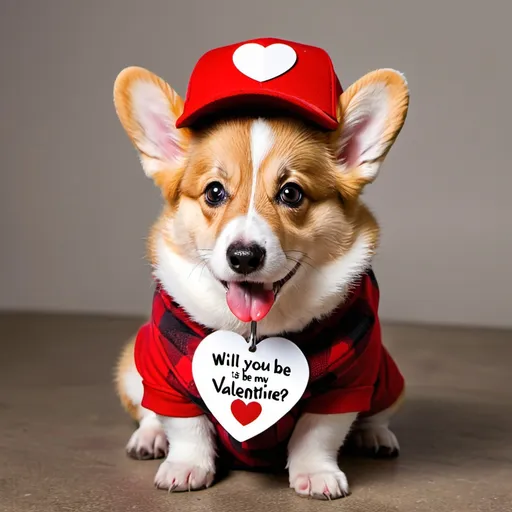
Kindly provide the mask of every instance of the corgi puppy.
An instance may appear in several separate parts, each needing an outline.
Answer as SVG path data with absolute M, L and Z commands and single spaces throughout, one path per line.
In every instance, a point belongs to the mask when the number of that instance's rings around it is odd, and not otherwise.
M 188 491 L 210 487 L 223 457 L 236 462 L 233 467 L 266 467 L 265 459 L 282 454 L 282 467 L 288 469 L 290 486 L 299 495 L 322 499 L 337 499 L 350 493 L 347 481 L 336 456 L 347 438 L 374 454 L 395 456 L 400 447 L 388 424 L 403 395 L 403 379 L 381 342 L 377 311 L 378 291 L 370 263 L 379 243 L 379 225 L 360 197 L 364 187 L 374 181 L 405 120 L 409 101 L 407 82 L 400 73 L 385 68 L 362 77 L 339 96 L 337 106 L 338 128 L 327 131 L 295 116 L 271 115 L 218 117 L 201 126 L 176 128 L 176 121 L 183 114 L 184 102 L 166 82 L 145 69 L 132 67 L 122 71 L 115 82 L 114 97 L 118 117 L 139 154 L 144 171 L 161 190 L 165 205 L 150 232 L 147 251 L 157 285 L 153 313 L 157 307 L 167 314 L 165 327 L 154 318 L 124 347 L 116 369 L 116 386 L 122 405 L 139 426 L 127 444 L 127 452 L 136 459 L 165 458 L 155 477 L 156 487 L 172 491 Z M 299 403 L 282 426 L 245 443 L 234 442 L 202 406 L 189 377 L 178 376 L 182 362 L 190 360 L 190 347 L 209 331 L 228 330 L 248 337 L 251 320 L 257 320 L 260 336 L 284 335 L 303 349 L 311 368 L 312 387 L 308 400 Z M 151 345 L 153 338 L 160 340 L 158 347 Z M 162 368 L 156 360 L 167 361 Z

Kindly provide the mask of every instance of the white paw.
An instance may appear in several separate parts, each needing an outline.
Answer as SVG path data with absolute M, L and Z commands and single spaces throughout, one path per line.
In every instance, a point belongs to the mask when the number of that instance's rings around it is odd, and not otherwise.
M 156 459 L 166 457 L 168 450 L 168 445 L 165 433 L 159 424 L 155 422 L 152 424 L 141 425 L 132 435 L 126 447 L 126 450 L 130 457 L 141 460 Z
M 316 499 L 329 500 L 345 497 L 349 495 L 349 488 L 346 476 L 337 466 L 333 466 L 333 471 L 305 472 L 299 472 L 294 475 L 290 474 L 290 487 L 294 489 L 298 495 L 306 497 L 312 497 Z
M 352 439 L 358 449 L 365 451 L 367 453 L 377 457 L 394 457 L 398 456 L 400 448 L 396 437 L 392 431 L 387 426 L 379 425 L 364 425 L 366 426 L 359 427 L 353 432 Z
M 197 490 L 211 486 L 214 478 L 214 473 L 211 469 L 195 465 L 178 462 L 174 462 L 164 461 L 160 466 L 155 477 L 154 483 L 157 488 L 166 490 L 169 492 L 188 491 Z

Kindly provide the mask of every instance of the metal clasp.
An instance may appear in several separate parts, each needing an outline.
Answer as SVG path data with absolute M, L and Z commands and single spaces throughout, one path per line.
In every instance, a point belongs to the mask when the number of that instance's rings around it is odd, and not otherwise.
M 251 352 L 255 352 L 257 347 L 257 322 L 252 320 L 251 325 L 251 329 L 249 338 L 248 343 L 249 341 L 249 351 Z

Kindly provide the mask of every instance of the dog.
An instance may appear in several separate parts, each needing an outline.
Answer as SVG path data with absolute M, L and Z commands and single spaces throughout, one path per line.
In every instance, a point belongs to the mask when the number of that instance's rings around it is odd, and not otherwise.
M 291 486 L 300 496 L 333 500 L 350 494 L 347 479 L 337 463 L 338 452 L 348 439 L 369 452 L 390 456 L 397 455 L 400 445 L 388 425 L 404 395 L 404 384 L 398 369 L 381 343 L 377 312 L 378 288 L 370 265 L 379 243 L 379 222 L 361 200 L 363 188 L 374 181 L 386 156 L 404 125 L 409 103 L 408 84 L 401 73 L 385 68 L 366 74 L 337 97 L 329 130 L 291 110 L 285 111 L 267 105 L 256 112 L 235 107 L 210 117 L 207 122 L 177 127 L 188 106 L 165 81 L 143 68 L 131 67 L 121 71 L 114 86 L 114 100 L 119 119 L 138 152 L 144 171 L 162 191 L 164 206 L 148 237 L 148 255 L 157 285 L 156 301 L 172 318 L 172 329 L 189 333 L 178 348 L 186 354 L 189 340 L 200 341 L 203 332 L 226 330 L 248 337 L 250 321 L 257 320 L 260 336 L 284 335 L 293 341 L 306 333 L 316 333 L 302 344 L 307 357 L 317 349 L 329 354 L 328 369 L 332 377 L 315 387 L 307 406 L 297 408 L 280 441 Z M 116 387 L 123 407 L 139 425 L 127 444 L 127 452 L 136 459 L 165 458 L 155 477 L 156 487 L 179 492 L 207 488 L 214 482 L 218 463 L 225 453 L 242 460 L 246 444 L 226 447 L 226 435 L 207 411 L 198 407 L 199 398 L 190 398 L 182 389 L 163 396 L 166 375 L 151 366 L 159 349 L 145 349 L 151 321 L 124 347 L 116 369 Z M 332 378 L 333 368 L 349 353 L 343 374 L 351 377 Z M 296 43 L 278 41 L 296 49 L 299 67 L 301 54 Z M 250 466 L 261 458 L 250 454 L 245 461 Z M 267 445 L 261 453 L 280 452 Z M 167 395 L 172 405 L 164 406 Z

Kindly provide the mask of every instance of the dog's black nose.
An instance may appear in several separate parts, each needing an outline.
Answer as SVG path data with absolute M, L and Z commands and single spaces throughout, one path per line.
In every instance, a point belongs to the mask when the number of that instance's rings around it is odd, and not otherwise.
M 237 273 L 242 274 L 249 274 L 259 269 L 263 266 L 266 254 L 266 252 L 264 248 L 256 244 L 247 245 L 237 242 L 230 245 L 227 250 L 227 260 L 231 269 Z

